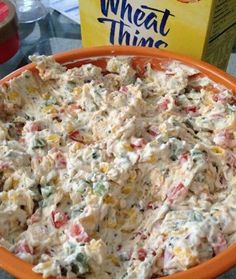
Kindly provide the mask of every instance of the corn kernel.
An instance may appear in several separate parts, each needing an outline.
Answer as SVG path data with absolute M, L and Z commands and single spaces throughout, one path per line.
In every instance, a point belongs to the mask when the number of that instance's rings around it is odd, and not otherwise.
M 12 194 L 9 198 L 11 202 L 16 203 L 17 203 L 18 199 L 17 195 L 16 194 Z
M 131 209 L 127 209 L 122 211 L 122 215 L 123 215 L 125 219 L 128 218 L 130 218 L 135 219 L 137 216 L 137 210 L 134 208 L 129 208 Z
M 49 106 L 45 106 L 42 110 L 42 112 L 50 114 L 51 113 L 56 113 L 57 112 L 56 108 L 52 105 L 47 105 Z
M 137 216 L 137 212 L 136 208 L 132 208 L 128 210 L 128 214 L 130 218 L 135 219 Z
M 108 259 L 110 259 L 112 263 L 116 266 L 120 266 L 120 261 L 118 257 L 114 256 L 109 256 Z
M 153 164 L 154 163 L 158 160 L 157 159 L 156 155 L 151 155 L 147 160 L 146 162 L 149 163 Z
M 3 202 L 8 200 L 8 196 L 7 192 L 2 192 L 0 198 L 1 201 Z
M 103 246 L 102 242 L 99 238 L 99 240 L 92 239 L 89 244 L 88 247 L 90 251 L 94 254 L 95 252 L 95 255 L 97 251 L 101 251 L 101 249 Z
M 128 151 L 133 151 L 133 148 L 129 145 L 131 144 L 123 144 L 124 149 Z
M 161 125 L 159 128 L 159 131 L 163 134 L 167 133 L 167 130 L 165 125 Z
M 3 172 L 4 178 L 8 179 L 6 178 L 10 177 L 13 172 L 11 171 L 13 170 L 4 170 L 4 174 Z
M 173 250 L 173 251 L 176 256 L 178 255 L 178 257 L 183 258 L 187 258 L 185 257 L 193 259 L 195 258 L 190 251 L 189 251 L 185 249 L 183 249 L 179 247 L 175 247 Z
M 218 146 L 215 146 L 211 148 L 211 151 L 217 154 L 223 154 L 224 153 L 224 149 L 222 149 L 222 148 Z
M 52 262 L 51 261 L 47 261 L 47 262 L 42 263 L 42 267 L 45 269 L 50 267 L 52 264 Z
M 203 101 L 204 105 L 209 106 L 211 107 L 213 104 L 212 95 L 208 93 L 207 92 L 204 96 Z
M 55 144 L 59 143 L 60 139 L 60 136 L 56 134 L 52 134 L 48 136 L 47 137 L 46 139 L 48 143 L 57 143 Z
M 115 200 L 111 195 L 107 195 L 105 196 L 103 201 L 105 202 L 103 203 L 110 204 L 114 204 L 115 202 Z
M 124 199 L 120 199 L 119 202 L 119 208 L 121 209 L 125 209 L 127 205 L 127 201 Z
M 101 163 L 100 166 L 100 171 L 103 173 L 107 173 L 109 169 L 109 167 L 108 163 Z
M 112 229 L 116 228 L 117 224 L 118 223 L 113 220 L 108 220 L 107 225 L 107 227 Z
M 174 254 L 182 257 L 187 256 L 187 254 L 185 250 L 186 249 L 183 249 L 179 247 L 175 247 L 173 250 Z
M 117 72 L 118 70 L 118 66 L 115 64 L 114 63 L 111 67 L 111 71 L 113 72 Z
M 187 229 L 179 229 L 181 230 L 173 231 L 172 235 L 176 236 L 180 236 L 186 233 Z
M 74 148 L 78 150 L 81 149 L 82 145 L 82 143 L 77 142 L 73 145 L 76 147 Z
M 50 96 L 48 93 L 44 93 L 43 95 L 42 93 L 42 97 L 44 100 L 48 100 Z
M 119 218 L 117 222 L 116 228 L 119 229 L 125 224 L 125 219 L 123 218 Z
M 82 88 L 80 87 L 76 87 L 73 89 L 73 93 L 76 94 L 81 94 L 82 92 Z
M 136 192 L 138 193 L 136 194 L 138 198 L 141 198 L 143 196 L 143 192 L 140 190 Z
M 121 231 L 123 233 L 130 234 L 133 230 L 134 229 L 128 228 L 122 228 Z
M 232 181 L 231 179 L 232 183 L 232 184 L 236 184 L 236 176 L 233 176 Z
M 98 238 L 99 236 L 97 232 L 95 231 L 93 231 L 90 235 L 91 238 L 94 239 Z
M 28 93 L 33 94 L 35 94 L 37 92 L 37 88 L 33 87 L 28 87 L 27 89 Z
M 13 177 L 12 182 L 12 187 L 15 188 L 18 186 L 19 182 L 19 180 L 18 179 L 14 179 Z
M 58 184 L 60 180 L 59 177 L 55 177 L 50 181 L 54 184 L 52 185 L 57 185 Z
M 154 78 L 150 77 L 146 77 L 146 81 L 151 82 L 155 81 L 154 80 Z
M 129 177 L 129 182 L 134 182 L 136 180 L 137 176 L 137 175 L 136 171 L 132 171 L 132 172 Z
M 111 128 L 112 133 L 114 133 L 118 130 L 118 126 L 115 126 Z
M 65 128 L 68 133 L 72 132 L 74 129 L 74 127 L 72 123 L 70 122 L 67 123 Z
M 19 98 L 19 93 L 15 91 L 13 91 L 9 93 L 9 100 L 12 101 L 13 101 Z
M 174 253 L 177 254 L 181 253 L 182 251 L 183 250 L 179 247 L 175 247 L 173 250 Z
M 96 221 L 96 219 L 94 215 L 88 215 L 90 216 L 86 216 L 80 219 L 81 224 L 84 225 L 94 224 Z
M 123 186 L 121 190 L 121 193 L 127 195 L 132 192 L 132 187 L 128 185 L 127 186 Z
M 73 145 L 71 147 L 71 152 L 74 153 L 81 149 L 83 146 L 83 144 L 79 142 L 77 142 L 73 143 Z

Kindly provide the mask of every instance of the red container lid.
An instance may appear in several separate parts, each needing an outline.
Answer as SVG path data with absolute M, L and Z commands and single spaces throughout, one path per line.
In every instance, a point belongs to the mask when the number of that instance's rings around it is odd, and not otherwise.
M 15 55 L 15 54 L 19 48 L 19 38 L 17 28 L 17 22 L 16 11 L 14 6 L 10 1 L 6 0 L 0 0 L 0 64 L 1 64 L 5 62 Z

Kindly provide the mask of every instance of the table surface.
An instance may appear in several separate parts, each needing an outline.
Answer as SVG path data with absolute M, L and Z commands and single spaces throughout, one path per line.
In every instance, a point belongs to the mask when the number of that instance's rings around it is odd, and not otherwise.
M 53 10 L 49 9 L 48 15 L 43 19 L 37 22 L 26 24 L 20 24 L 19 28 L 20 34 L 21 46 L 20 50 L 14 59 L 11 60 L 6 67 L 4 65 L 0 65 L 0 78 L 6 75 L 10 72 L 28 63 L 28 56 L 34 54 L 42 55 L 43 54 L 47 55 L 71 49 L 80 48 L 82 47 L 81 40 L 80 26 L 76 23 L 68 18 Z M 236 45 L 234 46 L 227 70 L 232 75 L 236 76 Z M 236 267 L 235 267 L 219 277 L 219 279 L 236 279 Z M 14 278 L 2 270 L 0 270 L 0 279 L 11 279 Z

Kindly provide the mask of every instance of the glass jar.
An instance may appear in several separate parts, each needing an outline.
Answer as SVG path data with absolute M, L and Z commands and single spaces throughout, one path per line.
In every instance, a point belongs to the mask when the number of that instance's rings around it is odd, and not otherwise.
M 14 0 L 15 4 L 16 4 L 18 19 L 20 23 L 28 23 L 37 21 L 43 18 L 47 15 L 47 10 L 40 0 Z
M 0 0 L 0 78 L 10 72 L 7 71 L 8 68 L 10 71 L 14 58 L 15 57 L 19 57 L 20 52 L 19 51 L 19 37 L 18 33 L 17 22 L 16 11 L 14 6 L 10 1 L 6 0 Z

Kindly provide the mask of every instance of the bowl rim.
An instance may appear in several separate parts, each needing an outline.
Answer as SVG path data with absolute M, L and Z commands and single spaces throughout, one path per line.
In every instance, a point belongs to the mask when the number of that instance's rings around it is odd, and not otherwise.
M 231 89 L 235 91 L 236 87 L 236 78 L 220 69 L 212 65 L 205 62 L 182 54 L 178 54 L 171 51 L 164 50 L 144 47 L 124 46 L 101 46 L 97 47 L 77 49 L 73 49 L 68 51 L 58 53 L 53 55 L 56 61 L 62 64 L 69 61 L 73 61 L 77 59 L 82 59 L 98 57 L 103 57 L 115 55 L 124 56 L 136 56 L 153 57 L 169 59 L 182 61 L 186 64 L 197 68 L 201 71 L 206 74 L 216 82 L 220 83 Z M 35 71 L 35 65 L 31 63 L 14 71 L 5 77 L 0 80 L 0 85 L 19 75 L 26 70 Z
M 73 61 L 95 58 L 100 58 L 114 56 L 128 56 L 152 58 L 157 58 L 174 60 L 178 60 L 188 65 L 198 69 L 214 81 L 232 90 L 236 95 L 236 78 L 219 69 L 214 66 L 196 59 L 180 54 L 164 50 L 150 48 L 126 46 L 103 46 L 101 47 L 86 48 L 80 49 L 75 49 L 53 55 L 56 61 L 63 64 Z M 227 248 L 218 255 L 196 266 L 186 270 L 163 278 L 170 279 L 187 279 L 212 278 L 221 274 L 236 264 L 236 259 L 235 255 L 236 251 L 236 243 Z M 23 261 L 5 249 L 0 247 L 0 267 L 18 278 L 42 279 L 41 274 L 37 274 L 32 271 L 32 265 Z M 23 72 L 27 70 L 35 72 L 35 65 L 31 63 L 17 70 L 0 80 L 0 86 L 6 83 L 12 79 L 18 76 Z

